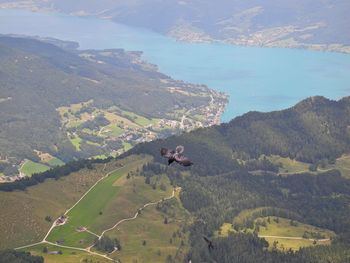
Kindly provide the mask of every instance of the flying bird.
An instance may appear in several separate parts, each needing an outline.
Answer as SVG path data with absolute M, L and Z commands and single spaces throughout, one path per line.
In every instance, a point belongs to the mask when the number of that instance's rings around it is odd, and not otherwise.
M 168 165 L 172 164 L 174 161 L 183 166 L 190 166 L 194 164 L 188 159 L 188 158 L 183 155 L 184 150 L 184 146 L 180 146 L 177 146 L 175 150 L 171 149 L 163 148 L 162 147 L 160 153 L 162 154 L 160 155 L 168 159 Z
M 209 251 L 215 248 L 214 247 L 214 246 L 212 241 L 207 238 L 208 237 L 203 236 L 203 238 L 206 242 L 208 245 L 208 247 Z

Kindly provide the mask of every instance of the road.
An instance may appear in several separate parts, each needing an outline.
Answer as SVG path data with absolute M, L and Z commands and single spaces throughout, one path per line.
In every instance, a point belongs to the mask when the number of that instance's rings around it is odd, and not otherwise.
M 298 240 L 305 240 L 314 241 L 316 240 L 318 242 L 325 242 L 330 241 L 329 237 L 328 239 L 308 239 L 301 237 L 293 237 L 281 236 L 265 235 L 259 235 L 260 238 L 276 238 L 281 239 Z

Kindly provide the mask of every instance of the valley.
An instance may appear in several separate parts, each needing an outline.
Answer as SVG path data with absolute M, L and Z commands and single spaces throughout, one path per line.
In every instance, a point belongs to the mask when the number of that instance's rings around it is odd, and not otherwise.
M 145 142 L 201 127 L 205 127 L 220 123 L 220 118 L 227 103 L 227 96 L 223 93 L 212 90 L 203 85 L 197 85 L 175 80 L 158 72 L 157 67 L 142 60 L 140 52 L 126 52 L 120 49 L 108 50 L 77 50 L 74 43 L 51 39 L 20 38 L 22 37 L 0 37 L 0 45 L 7 53 L 2 55 L 1 71 L 4 77 L 0 80 L 4 86 L 0 91 L 1 98 L 9 95 L 13 99 L 1 101 L 1 122 L 0 143 L 2 150 L 0 157 L 0 182 L 9 182 L 44 171 L 78 158 L 106 158 L 110 156 L 117 156 L 128 150 L 138 143 Z M 14 103 L 20 103 L 20 107 L 13 108 Z M 48 96 L 46 101 L 41 100 L 41 96 Z M 33 110 L 27 112 L 27 107 Z M 15 112 L 17 118 L 12 117 Z M 138 95 L 133 95 L 136 90 Z M 44 78 L 38 77 L 43 74 Z

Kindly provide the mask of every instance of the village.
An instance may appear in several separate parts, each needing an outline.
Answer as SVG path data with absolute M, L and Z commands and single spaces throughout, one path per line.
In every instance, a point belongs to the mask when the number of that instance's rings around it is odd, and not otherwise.
M 109 156 L 119 156 L 133 147 L 137 144 L 171 136 L 196 129 L 220 124 L 221 117 L 228 101 L 227 95 L 217 91 L 211 90 L 204 86 L 194 87 L 190 84 L 183 82 L 163 80 L 164 84 L 168 85 L 167 89 L 172 93 L 186 94 L 186 96 L 193 96 L 202 97 L 208 101 L 201 106 L 184 108 L 179 106 L 165 114 L 163 118 L 151 118 L 139 115 L 135 113 L 126 111 L 114 106 L 107 109 L 98 109 L 93 106 L 93 100 L 64 107 L 56 109 L 61 117 L 62 130 L 66 130 L 67 137 L 78 152 L 82 152 L 86 156 L 92 156 L 89 158 L 105 158 Z M 58 157 L 34 149 L 34 153 L 39 161 L 25 159 L 19 160 L 6 156 L 0 156 L 0 163 L 7 167 L 6 169 L 12 171 L 11 176 L 0 172 L 0 183 L 12 182 L 24 178 L 33 174 L 43 172 L 58 165 L 64 164 Z

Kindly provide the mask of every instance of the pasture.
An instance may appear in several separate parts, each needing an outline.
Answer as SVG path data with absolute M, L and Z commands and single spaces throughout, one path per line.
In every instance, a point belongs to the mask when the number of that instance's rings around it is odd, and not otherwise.
M 65 163 L 59 159 L 55 157 L 54 157 L 48 161 L 47 164 L 51 166 L 51 167 L 60 166 L 64 165 Z
M 75 250 L 63 248 L 58 247 L 46 244 L 41 244 L 24 250 L 30 252 L 34 255 L 38 255 L 44 257 L 46 263 L 62 263 L 60 262 L 69 263 L 85 262 L 94 263 L 110 263 L 111 261 L 102 257 L 89 254 L 89 253 L 82 251 Z M 48 249 L 48 253 L 44 253 L 43 250 L 44 246 Z M 51 254 L 59 251 L 63 254 Z
M 295 221 L 291 224 L 291 220 L 283 218 L 271 217 L 257 218 L 254 222 L 258 222 L 258 221 L 266 223 L 266 227 L 260 225 L 258 229 L 258 235 L 264 238 L 268 241 L 270 250 L 274 246 L 274 242 L 278 242 L 275 247 L 282 250 L 290 250 L 288 249 L 296 250 L 301 249 L 299 248 L 316 245 L 327 245 L 331 243 L 330 239 L 335 238 L 335 233 L 329 230 L 320 228 L 310 225 Z M 312 237 L 308 235 L 306 238 L 305 232 L 317 234 L 321 238 Z M 319 240 L 314 243 L 314 239 L 321 239 Z M 301 238 L 299 239 L 293 239 L 295 238 Z
M 144 263 L 149 262 L 160 263 L 167 262 L 166 260 L 171 258 L 176 262 L 182 262 L 185 254 L 188 249 L 188 235 L 182 231 L 183 227 L 190 220 L 189 215 L 182 206 L 179 198 L 175 198 L 168 201 L 170 209 L 166 212 L 159 210 L 154 206 L 145 208 L 139 216 L 135 220 L 131 221 L 125 222 L 119 226 L 108 235 L 119 239 L 122 246 L 122 251 L 117 251 L 112 254 L 112 258 L 119 259 L 123 262 L 135 262 Z M 167 218 L 167 222 L 165 224 L 165 218 Z
M 73 145 L 76 149 L 78 151 L 82 150 L 80 148 L 80 144 L 82 141 L 80 137 L 76 136 L 72 137 L 74 138 L 70 138 L 70 140 Z
M 159 121 L 155 119 L 149 119 L 139 115 L 132 112 L 126 111 L 122 111 L 122 116 L 124 116 L 133 122 L 139 125 L 140 126 L 145 126 L 155 124 Z
M 30 160 L 26 160 L 25 162 L 20 169 L 20 172 L 24 173 L 25 175 L 30 176 L 36 173 L 39 173 L 44 172 L 50 169 L 51 168 L 43 164 L 34 162 Z
M 279 173 L 282 174 L 288 175 L 289 174 L 293 174 L 305 172 L 309 172 L 309 166 L 310 164 L 305 163 L 292 159 L 288 158 L 284 158 L 276 155 L 271 156 L 267 157 L 269 160 L 275 164 L 281 164 L 281 168 L 279 169 Z
M 151 183 L 156 189 L 152 186 L 145 183 L 145 178 L 140 176 L 135 175 L 137 170 L 141 169 L 142 165 L 151 160 L 149 157 L 128 157 L 123 167 L 98 183 L 95 188 L 86 195 L 83 200 L 67 214 L 68 218 L 68 222 L 64 225 L 54 228 L 48 238 L 49 241 L 54 242 L 59 240 L 64 241 L 64 245 L 79 247 L 86 247 L 92 244 L 96 236 L 87 232 L 79 232 L 76 230 L 83 226 L 95 234 L 100 235 L 102 231 L 113 226 L 118 221 L 125 218 L 132 217 L 136 212 L 138 208 L 149 202 L 154 202 L 171 195 L 172 189 L 169 185 L 169 179 L 164 176 L 159 176 L 152 178 Z M 160 189 L 160 184 L 168 185 L 165 191 Z M 134 174 L 128 178 L 128 174 Z
M 111 169 L 115 169 L 115 162 L 112 162 L 106 166 L 106 171 L 102 171 L 104 165 L 98 165 L 92 170 L 84 169 L 65 177 L 60 178 L 59 180 L 47 179 L 44 183 L 29 187 L 26 191 L 0 192 L 0 211 L 6 211 L 6 213 L 0 213 L 0 249 L 17 247 L 41 241 L 50 227 L 52 223 L 45 220 L 46 215 L 52 218 L 50 220 L 55 220 L 77 201 L 95 182 Z

